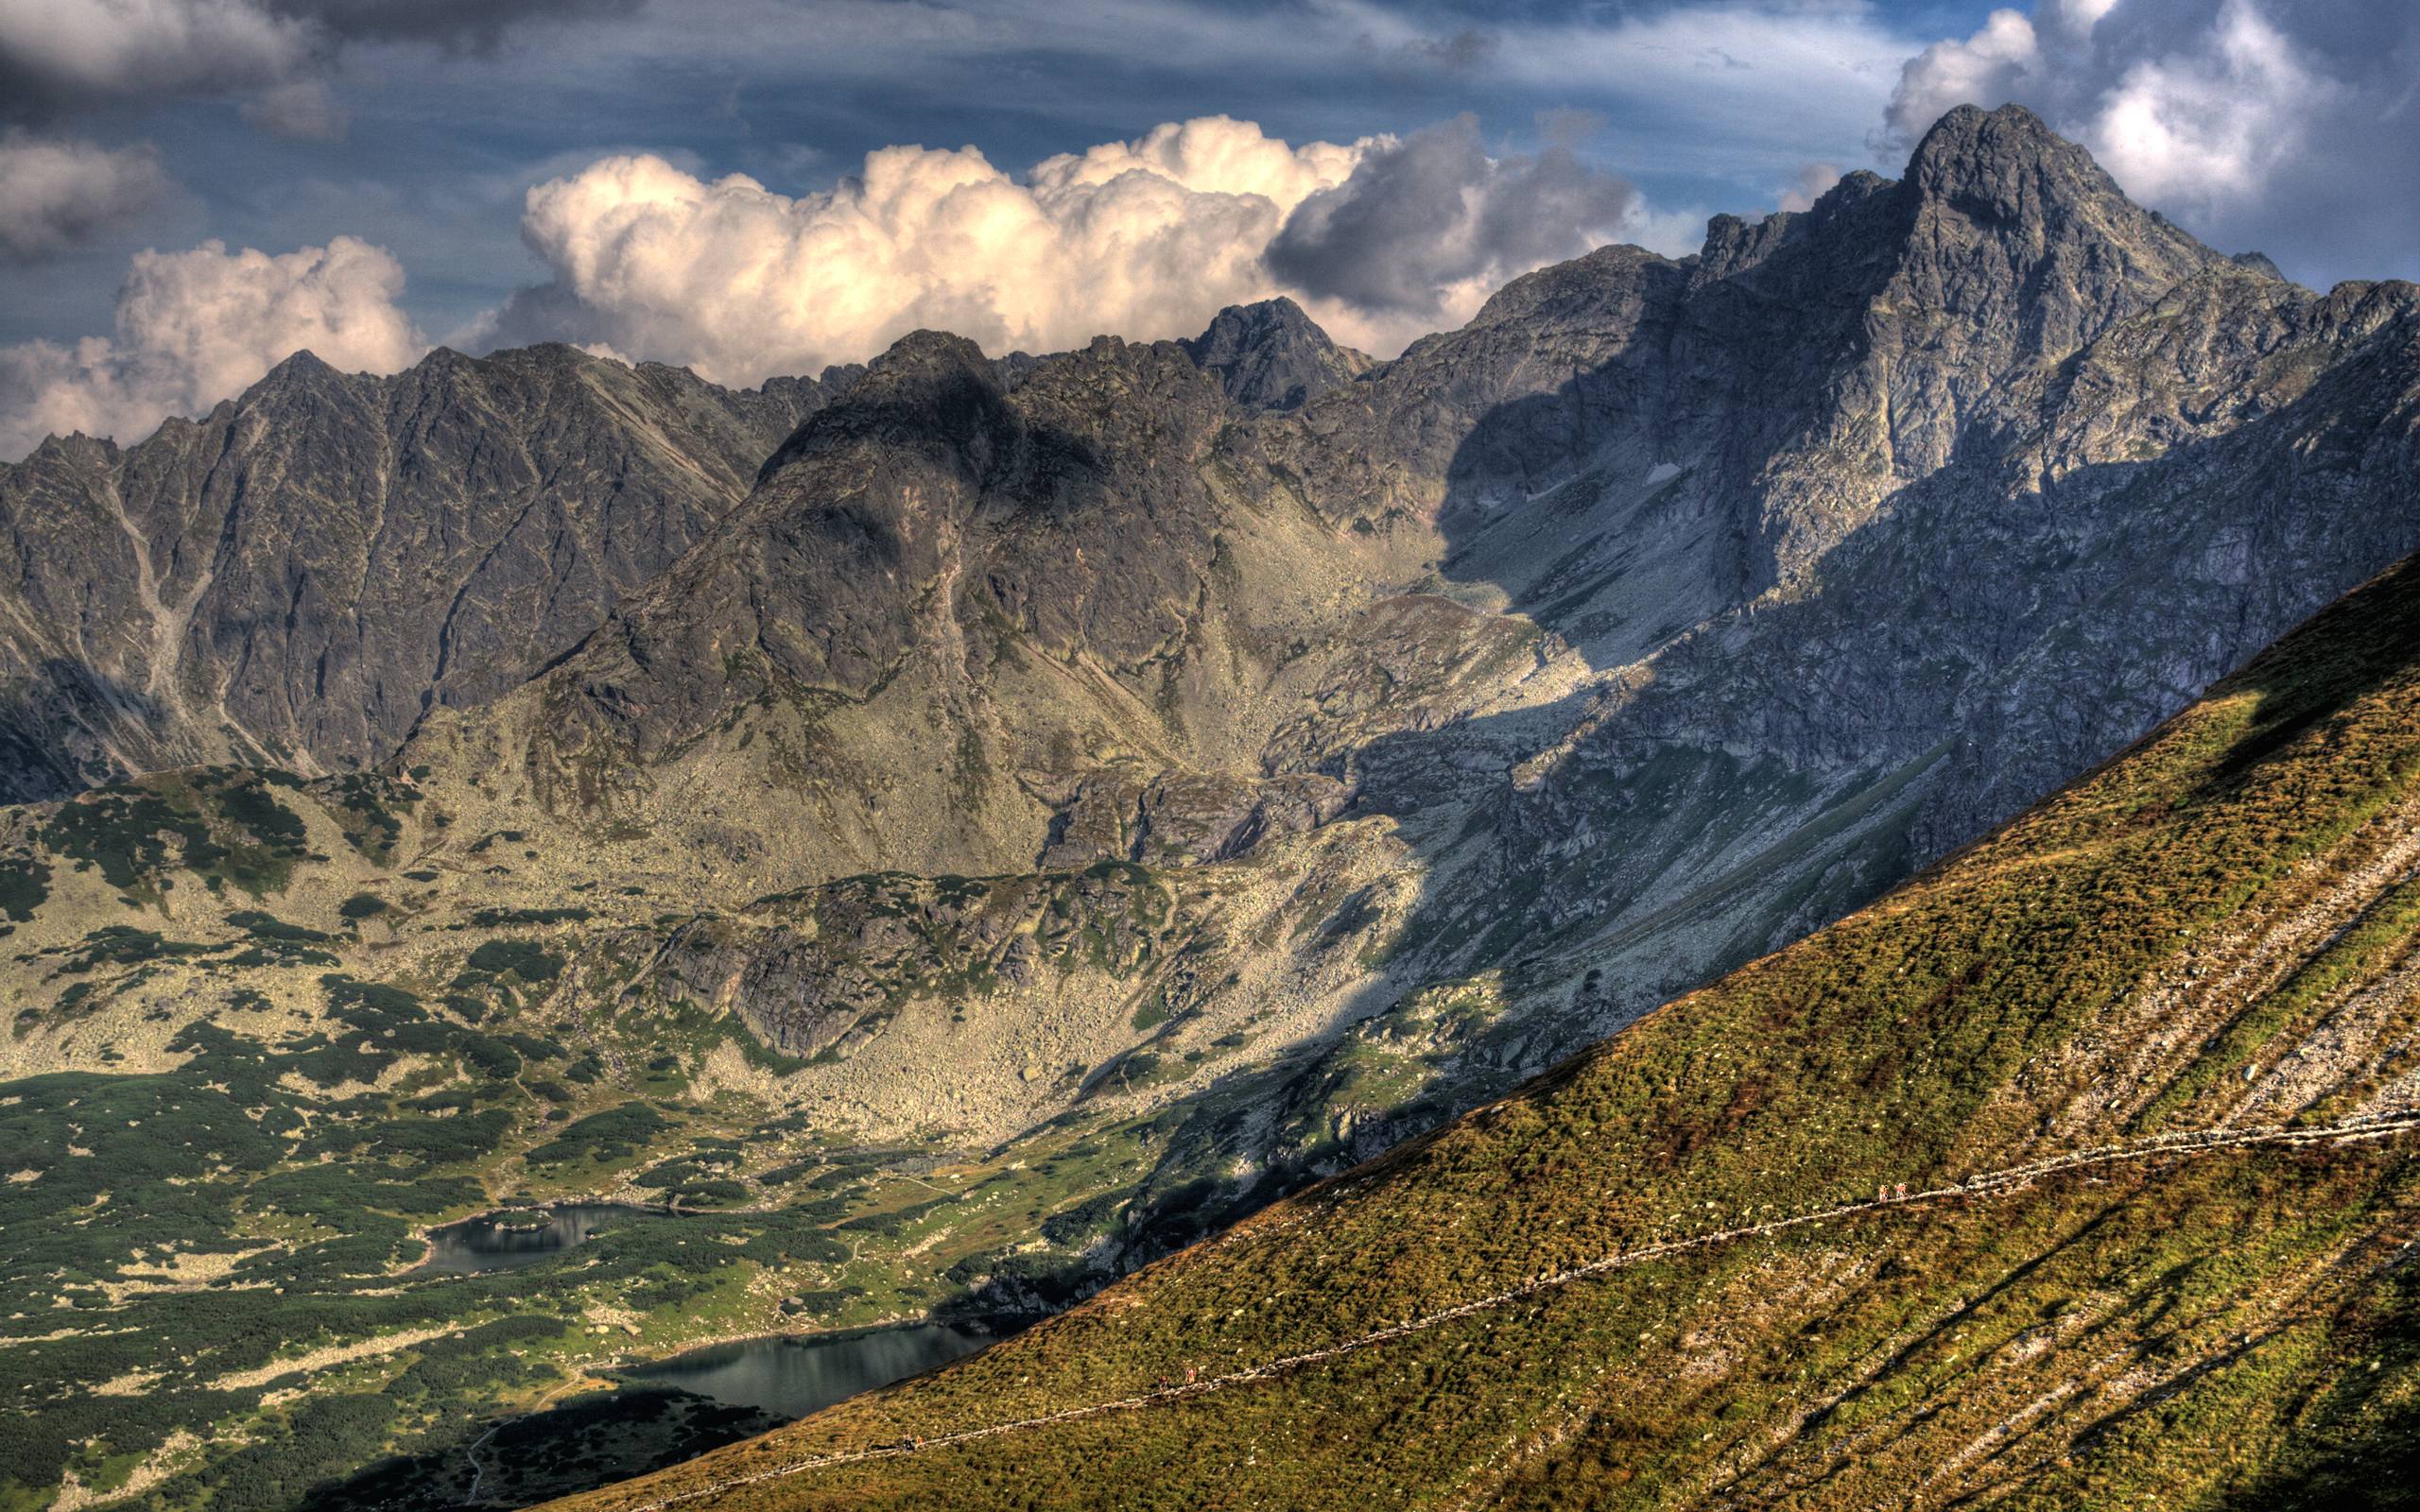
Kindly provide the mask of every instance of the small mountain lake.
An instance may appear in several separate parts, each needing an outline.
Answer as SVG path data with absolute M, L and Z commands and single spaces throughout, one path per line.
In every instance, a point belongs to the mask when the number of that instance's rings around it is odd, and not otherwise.
M 466 1274 L 515 1269 L 534 1264 L 579 1245 L 605 1223 L 655 1211 L 631 1205 L 600 1204 L 570 1204 L 478 1215 L 428 1230 L 429 1257 L 409 1275 Z
M 496 1512 L 610 1486 L 774 1429 L 790 1419 L 970 1354 L 999 1336 L 972 1327 L 913 1324 L 816 1336 L 778 1336 L 709 1347 L 657 1360 L 629 1362 L 611 1369 L 618 1389 L 592 1391 L 535 1413 L 506 1418 L 482 1432 L 469 1424 L 462 1443 L 388 1460 L 349 1480 L 315 1489 L 301 1512 L 392 1512 L 403 1509 L 475 1508 Z
M 494 1423 L 468 1443 L 399 1457 L 312 1493 L 304 1512 L 373 1512 L 398 1507 L 524 1506 L 625 1480 L 762 1433 L 850 1398 L 933 1369 L 981 1349 L 1024 1320 L 1003 1325 L 916 1323 L 826 1334 L 776 1335 L 703 1347 L 666 1357 L 631 1359 L 599 1369 L 614 1385 Z M 428 1258 L 405 1275 L 424 1280 L 517 1270 L 559 1257 L 596 1237 L 612 1249 L 611 1232 L 688 1222 L 689 1215 L 653 1207 L 594 1202 L 493 1211 L 425 1230 Z
M 708 1347 L 624 1369 L 633 1383 L 676 1388 L 734 1406 L 753 1408 L 781 1418 L 799 1418 L 854 1396 L 924 1372 L 987 1347 L 996 1335 L 953 1325 L 919 1324 L 874 1329 L 850 1334 L 769 1337 Z

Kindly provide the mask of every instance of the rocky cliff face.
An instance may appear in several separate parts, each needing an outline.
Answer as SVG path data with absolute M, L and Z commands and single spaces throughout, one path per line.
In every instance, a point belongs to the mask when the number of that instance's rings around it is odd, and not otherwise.
M 577 643 L 630 590 L 660 574 L 747 492 L 760 462 L 828 390 L 795 379 L 735 394 L 660 366 L 633 369 L 556 346 L 473 360 L 443 351 L 391 379 L 339 374 L 303 352 L 200 421 L 175 421 L 131 450 L 78 438 L 48 442 L 25 462 L 0 471 L 0 538 L 11 547 L 0 646 L 1 797 L 55 796 L 107 777 L 202 760 L 235 760 L 316 769 L 354 768 L 386 757 L 427 708 L 491 700 Z
M 1856 904 L 2119 747 L 2295 620 L 2414 547 L 2412 289 L 2358 284 L 2321 297 L 2204 247 L 2124 198 L 2084 152 L 2018 109 L 1945 116 L 1896 182 L 1855 175 L 1806 214 L 1714 223 L 1703 253 L 1680 263 L 1618 247 L 1516 281 L 1464 328 L 1273 413 L 1255 373 L 1295 371 L 1310 344 L 1290 306 L 1228 313 L 1198 342 L 1094 347 L 1002 369 L 953 337 L 913 336 L 788 441 L 724 527 L 555 670 L 456 732 L 511 771 L 494 802 L 638 827 L 731 858 L 761 891 L 865 869 L 1005 871 L 1146 856 L 1139 834 L 1280 835 L 1340 817 L 1378 819 L 1427 879 L 1392 981 L 1514 969 L 1514 997 L 1570 1014 L 1531 1054 L 1610 1024 Z M 796 796 L 775 821 L 748 814 L 760 788 Z M 1185 852 L 1232 861 L 1232 837 Z M 1285 783 L 1333 783 L 1316 802 Z
M 1367 371 L 1374 364 L 1366 354 L 1337 346 L 1292 301 L 1282 297 L 1249 306 L 1231 306 L 1221 311 L 1201 336 L 1179 342 L 1196 364 L 1216 375 L 1228 397 L 1247 409 L 1291 410 Z
M 1668 639 L 1606 683 L 1565 740 L 1541 754 L 1496 800 L 1507 849 L 1493 876 L 1536 880 L 1539 902 L 1518 937 L 1581 939 L 1589 967 L 1618 976 L 1626 952 L 1661 952 L 1686 927 L 1730 936 L 1718 954 L 1735 960 L 1775 947 L 1931 860 L 2111 753 L 2321 604 L 2418 544 L 2420 294 L 2408 285 L 2347 285 L 2322 297 L 2237 263 L 2205 258 L 2194 271 L 2054 362 L 2024 355 L 1968 399 L 1948 382 L 1937 397 L 1967 418 L 1857 472 L 1824 449 L 1785 455 L 1769 472 L 1836 499 L 1911 472 L 1799 574 Z M 2038 330 L 2092 329 L 2088 302 L 2030 317 Z M 1679 975 L 1655 979 L 1651 999 L 1685 986 Z
M 2126 198 L 2084 152 L 2014 109 L 1951 112 L 1919 146 L 1902 181 L 1854 174 L 1806 214 L 1714 220 L 1703 253 L 1679 263 L 1619 247 L 1532 274 L 1504 288 L 1463 331 L 1424 339 L 1373 379 L 1318 404 L 1296 425 L 1267 428 L 1261 444 L 1325 514 L 1343 522 L 1433 524 L 1447 546 L 1446 576 L 1498 587 L 1579 637 L 1605 665 L 1630 660 L 1655 636 L 1768 589 L 1802 587 L 1825 551 L 1870 520 L 1884 498 L 1942 468 L 2005 384 L 2055 366 L 2219 256 Z

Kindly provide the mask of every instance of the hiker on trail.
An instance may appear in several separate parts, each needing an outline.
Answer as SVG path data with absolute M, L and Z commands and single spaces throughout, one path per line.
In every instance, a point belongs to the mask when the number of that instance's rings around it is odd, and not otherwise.
M 1887 1184 L 1877 1186 L 1876 1201 L 1878 1204 L 1887 1202 L 1891 1199 Z
M 1184 1369 L 1184 1383 L 1190 1385 L 1196 1383 L 1198 1376 L 1198 1366 L 1188 1363 Z
M 1896 1200 L 1905 1201 L 1909 1195 L 1909 1188 L 1907 1182 L 1902 1181 L 1897 1184 L 1896 1191 Z

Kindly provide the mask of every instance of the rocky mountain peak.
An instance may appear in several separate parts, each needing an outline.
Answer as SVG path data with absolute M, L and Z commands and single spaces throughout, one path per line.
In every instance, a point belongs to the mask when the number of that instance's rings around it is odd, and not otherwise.
M 1352 379 L 1372 365 L 1367 357 L 1338 346 L 1293 301 L 1283 296 L 1247 305 L 1231 305 L 1220 311 L 1201 335 L 1179 343 L 1198 366 L 1218 375 L 1230 399 L 1250 409 L 1290 410 Z
M 1944 116 L 1917 146 L 1903 181 L 1909 230 L 1903 270 L 1925 299 L 1998 324 L 2029 356 L 2062 356 L 2117 319 L 2139 311 L 2187 276 L 2221 257 L 2164 218 L 2134 203 L 2084 148 L 2057 135 L 2031 112 L 2013 104 L 1989 112 L 1963 106 Z
M 290 384 L 313 381 L 322 377 L 339 376 L 338 370 L 320 357 L 307 347 L 297 350 L 276 365 L 260 380 L 260 384 Z
M 1715 226 L 1698 281 L 1746 275 L 1759 300 L 1786 300 L 1807 310 L 1806 355 L 1818 369 L 1833 366 L 1826 350 L 1856 354 L 1819 381 L 1829 392 L 1786 484 L 1764 489 L 1767 517 L 1784 522 L 1775 554 L 1777 578 L 1787 578 L 1835 542 L 1841 524 L 1864 519 L 1885 490 L 1945 466 L 1975 424 L 2000 425 L 1994 404 L 2011 381 L 2076 353 L 2119 323 L 2146 312 L 2182 281 L 2224 259 L 2162 217 L 2133 203 L 2085 149 L 2055 135 L 2031 112 L 2013 106 L 1991 112 L 1966 107 L 1947 113 L 1916 147 L 1902 180 L 1844 182 L 1808 214 L 1748 228 Z
M 906 335 L 871 363 L 863 376 L 849 389 L 846 403 L 833 407 L 832 420 L 837 423 L 872 414 L 913 421 L 917 410 L 931 405 L 930 418 L 945 429 L 955 429 L 968 421 L 967 406 L 996 407 L 1005 388 L 998 368 L 970 339 L 944 332 L 921 330 Z
M 234 399 L 222 402 L 202 423 L 210 423 L 228 414 L 258 417 L 281 413 L 298 402 L 307 408 L 347 393 L 349 377 L 306 349 L 300 349 L 275 366 Z
M 1644 286 L 1660 286 L 1668 294 L 1677 294 L 1680 281 L 1670 274 L 1680 265 L 1639 247 L 1619 244 L 1601 247 L 1579 258 L 1541 268 L 1510 282 L 1488 300 L 1471 322 L 1471 328 L 1527 323 L 1607 323 L 1610 313 Z
M 910 444 L 925 455 L 983 448 L 982 441 L 996 430 L 1007 386 L 1000 369 L 970 339 L 944 332 L 919 330 L 904 335 L 850 380 L 844 393 L 808 415 L 762 466 L 757 481 L 768 482 L 803 458 L 868 440 L 890 445 Z
M 441 347 L 422 362 L 422 370 L 440 371 L 487 363 L 520 372 L 574 372 L 604 365 L 612 361 L 567 343 L 546 342 L 521 348 L 500 350 L 475 359 Z
M 1971 105 L 1961 105 L 1943 115 L 1916 145 L 1906 180 L 1927 192 L 1960 193 L 1978 189 L 2006 195 L 2028 178 L 2068 185 L 2088 184 L 2095 192 L 2120 193 L 2085 148 L 2056 134 L 2033 112 L 2021 105 L 2012 104 L 1989 111 Z
M 968 375 L 991 381 L 993 366 L 976 343 L 963 336 L 939 330 L 918 329 L 900 337 L 868 366 L 865 382 L 873 386 L 898 386 L 930 375 Z

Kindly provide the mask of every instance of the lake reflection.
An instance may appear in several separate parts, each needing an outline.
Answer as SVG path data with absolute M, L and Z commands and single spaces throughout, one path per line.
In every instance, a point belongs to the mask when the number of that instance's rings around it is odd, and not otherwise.
M 994 1335 L 954 1326 L 926 1324 L 880 1329 L 852 1335 L 768 1338 L 711 1347 L 630 1369 L 630 1375 L 648 1384 L 673 1386 L 736 1406 L 752 1407 L 786 1418 L 803 1417 L 852 1396 L 916 1375 L 986 1347 Z
M 515 1269 L 539 1263 L 585 1241 L 592 1232 L 614 1219 L 626 1219 L 646 1210 L 614 1204 L 569 1204 L 547 1208 L 474 1217 L 430 1230 L 431 1255 L 414 1274 L 457 1274 Z

